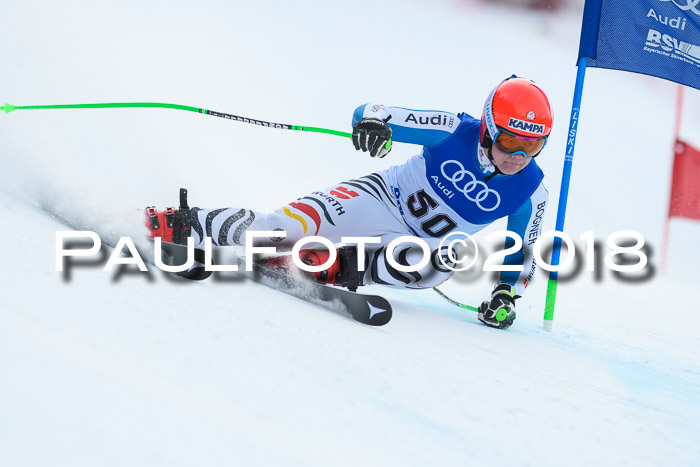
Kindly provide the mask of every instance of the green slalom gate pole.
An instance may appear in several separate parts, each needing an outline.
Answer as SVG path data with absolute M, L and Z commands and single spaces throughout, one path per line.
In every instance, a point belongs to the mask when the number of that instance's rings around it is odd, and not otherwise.
M 573 159 L 578 126 L 583 88 L 587 63 L 587 58 L 583 57 L 579 59 L 568 135 L 562 179 L 560 190 L 558 209 L 555 229 L 563 234 L 570 182 Z M 558 281 L 558 271 L 554 270 L 550 272 L 547 287 L 543 328 L 547 331 L 552 331 Z M 551 266 L 559 266 L 562 238 L 561 237 L 554 237 Z
M 162 108 L 182 110 L 209 115 L 236 121 L 267 127 L 292 130 L 322 133 L 351 138 L 351 133 L 322 128 L 277 123 L 269 122 L 195 107 L 175 104 L 143 102 L 133 102 L 129 103 L 99 103 L 81 104 L 17 106 L 6 103 L 3 108 L 6 114 L 16 110 L 59 109 L 89 109 L 112 108 Z M 391 147 L 391 141 L 388 141 L 386 148 Z

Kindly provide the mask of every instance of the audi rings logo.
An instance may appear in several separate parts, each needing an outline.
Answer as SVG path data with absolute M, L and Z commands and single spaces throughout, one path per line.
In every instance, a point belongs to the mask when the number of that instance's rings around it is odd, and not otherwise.
M 500 196 L 498 192 L 489 188 L 484 182 L 477 180 L 473 173 L 465 169 L 463 165 L 458 161 L 454 160 L 449 160 L 442 163 L 441 168 L 442 175 L 449 181 L 452 182 L 456 190 L 464 194 L 467 199 L 475 203 L 481 210 L 489 212 L 498 208 L 500 204 L 501 200 Z M 458 169 L 453 171 L 453 165 Z M 464 179 L 467 183 L 461 183 Z
M 675 4 L 679 8 L 684 11 L 690 11 L 699 16 L 700 16 L 700 9 L 696 8 L 700 5 L 700 0 L 658 0 L 664 2 L 671 2 Z M 682 4 L 685 2 L 685 5 Z

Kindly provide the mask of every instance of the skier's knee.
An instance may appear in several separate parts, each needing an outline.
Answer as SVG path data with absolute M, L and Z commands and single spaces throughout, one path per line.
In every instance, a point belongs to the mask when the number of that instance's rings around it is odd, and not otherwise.
M 451 276 L 453 272 L 451 268 L 454 264 L 446 253 L 447 247 L 443 247 L 442 256 L 437 248 L 431 250 L 426 264 L 416 270 L 415 266 L 420 264 L 424 259 L 425 252 L 419 245 L 411 245 L 404 248 L 398 248 L 394 250 L 393 259 L 401 268 L 394 267 L 387 258 L 385 246 L 380 247 L 369 254 L 368 268 L 364 276 L 364 284 L 378 284 L 400 288 L 430 288 L 436 286 Z
M 447 254 L 447 247 L 443 247 L 442 252 L 437 248 L 432 250 L 430 256 L 428 263 L 422 268 L 416 272 L 417 279 L 414 285 L 424 288 L 431 288 L 436 286 L 448 279 L 453 273 L 454 263 Z

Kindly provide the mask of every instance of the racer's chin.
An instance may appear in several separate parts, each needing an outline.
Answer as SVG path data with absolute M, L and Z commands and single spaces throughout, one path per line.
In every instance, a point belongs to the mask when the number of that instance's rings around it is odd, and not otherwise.
M 523 169 L 525 165 L 521 163 L 512 163 L 507 161 L 503 161 L 498 166 L 501 172 L 506 175 L 511 175 L 516 173 Z

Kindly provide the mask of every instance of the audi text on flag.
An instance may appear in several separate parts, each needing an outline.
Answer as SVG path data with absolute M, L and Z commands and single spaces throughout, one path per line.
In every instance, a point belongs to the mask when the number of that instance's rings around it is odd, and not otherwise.
M 579 53 L 579 58 L 588 57 L 587 66 L 636 72 L 666 79 L 692 87 L 700 89 L 700 0 L 586 0 Z

